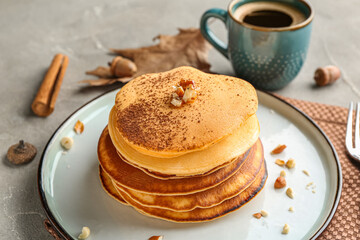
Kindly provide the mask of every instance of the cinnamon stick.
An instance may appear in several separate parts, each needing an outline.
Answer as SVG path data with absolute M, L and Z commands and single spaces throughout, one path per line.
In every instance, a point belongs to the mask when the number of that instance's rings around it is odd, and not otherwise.
M 44 117 L 49 116 L 53 112 L 56 101 L 63 79 L 65 73 L 68 65 L 69 60 L 67 56 L 61 54 L 57 54 L 53 59 L 51 64 L 38 91 L 36 96 L 31 106 L 34 113 L 39 116 Z

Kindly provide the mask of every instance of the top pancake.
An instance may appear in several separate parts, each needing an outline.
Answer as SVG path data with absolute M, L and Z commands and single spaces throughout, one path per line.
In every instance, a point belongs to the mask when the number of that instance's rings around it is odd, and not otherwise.
M 206 148 L 230 134 L 256 112 L 258 103 L 256 92 L 252 85 L 247 82 L 237 78 L 220 75 L 207 74 L 190 67 L 180 67 L 167 72 L 142 75 L 124 86 L 117 94 L 115 103 L 116 113 L 116 128 L 126 142 L 136 150 L 146 155 L 165 158 L 179 156 L 194 151 L 202 150 Z M 170 104 L 172 94 L 174 90 L 172 86 L 178 85 L 182 79 L 194 81 L 197 88 L 198 96 L 194 102 L 177 108 Z

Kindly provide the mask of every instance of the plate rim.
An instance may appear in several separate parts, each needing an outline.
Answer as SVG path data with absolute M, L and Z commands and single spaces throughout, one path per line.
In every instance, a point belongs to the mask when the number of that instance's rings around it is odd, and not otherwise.
M 53 214 L 47 202 L 44 190 L 43 191 L 42 184 L 43 181 L 42 176 L 43 164 L 46 153 L 51 142 L 54 137 L 65 123 L 75 114 L 86 106 L 104 96 L 114 91 L 118 91 L 121 87 L 119 87 L 105 92 L 93 98 L 82 105 L 70 114 L 67 118 L 62 121 L 53 133 L 47 142 L 45 146 L 39 161 L 37 176 L 37 180 L 38 192 L 42 206 L 48 219 L 55 230 L 59 234 L 66 239 L 73 239 L 70 235 L 61 225 L 56 219 Z M 316 239 L 326 228 L 329 224 L 333 218 L 338 206 L 341 196 L 343 179 L 341 165 L 335 148 L 328 137 L 322 129 L 318 126 L 316 122 L 305 113 L 301 110 L 278 96 L 275 94 L 257 89 L 256 91 L 272 97 L 297 111 L 299 113 L 315 127 L 324 138 L 331 149 L 335 162 L 337 170 L 337 185 L 335 197 L 335 201 L 333 202 L 331 210 L 325 221 L 313 235 L 308 239 Z

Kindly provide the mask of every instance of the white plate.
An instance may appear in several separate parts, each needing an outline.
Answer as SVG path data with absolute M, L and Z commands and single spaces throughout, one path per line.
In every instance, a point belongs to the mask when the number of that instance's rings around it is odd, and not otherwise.
M 315 238 L 323 231 L 330 221 L 335 211 L 340 197 L 342 181 L 340 165 L 334 148 L 322 131 L 305 115 L 290 105 L 271 95 L 263 92 L 258 92 L 259 100 L 259 109 L 257 113 L 261 128 L 261 137 L 264 147 L 269 176 L 265 187 L 253 200 L 237 211 L 219 219 L 205 223 L 173 223 L 144 216 L 130 207 L 122 205 L 107 195 L 102 188 L 98 176 L 97 142 L 101 132 L 107 123 L 109 112 L 114 103 L 116 90 L 93 100 L 79 109 L 64 122 L 55 132 L 49 141 L 43 153 L 39 166 L 38 181 L 41 200 L 51 222 L 64 237 L 76 239 L 84 225 L 91 229 L 91 239 L 141 239 L 145 240 L 154 235 L 163 235 L 166 240 L 185 239 L 298 239 L 306 239 Z M 294 199 L 287 198 L 285 189 L 275 190 L 273 185 L 281 170 L 286 170 L 287 187 L 292 187 L 295 193 Z M 296 161 L 296 168 L 289 170 L 274 164 L 275 158 L 288 159 L 293 157 Z M 74 146 L 65 154 L 60 145 L 60 139 L 65 136 L 74 137 Z M 272 156 L 268 153 L 279 144 L 287 144 L 286 150 L 277 156 Z M 81 120 L 86 127 L 81 135 L 74 134 L 73 127 L 77 120 Z M 270 213 L 267 218 L 256 219 L 251 215 L 263 209 Z M 280 234 L 285 223 L 291 227 L 288 235 Z M 314 186 L 306 190 L 306 185 L 314 181 Z M 307 170 L 311 176 L 306 176 L 301 170 Z M 294 212 L 287 211 L 292 205 Z

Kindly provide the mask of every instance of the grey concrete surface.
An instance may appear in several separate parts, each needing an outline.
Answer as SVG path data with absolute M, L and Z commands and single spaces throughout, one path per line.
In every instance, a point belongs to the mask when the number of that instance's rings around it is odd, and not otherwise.
M 89 0 L 72 1 L 68 0 L 57 1 L 37 0 L 1 0 L 0 5 L 0 151 L 1 156 L 0 179 L 0 239 L 53 239 L 42 226 L 45 215 L 39 199 L 37 187 L 37 170 L 40 157 L 46 143 L 59 124 L 71 113 L 86 102 L 107 90 L 121 85 L 99 88 L 84 88 L 76 82 L 85 78 L 84 72 L 110 60 L 113 57 L 106 54 L 109 47 L 117 48 L 138 47 L 152 44 L 152 38 L 158 34 L 175 34 L 178 27 L 198 27 L 201 14 L 206 10 L 213 7 L 226 8 L 229 1 L 217 0 L 200 1 L 190 0 L 171 1 L 167 0 L 105 0 L 101 1 Z M 311 43 L 306 62 L 300 73 L 292 83 L 276 93 L 295 98 L 347 107 L 348 101 L 360 101 L 360 30 L 359 26 L 360 20 L 358 0 L 339 1 L 333 0 L 312 0 L 311 2 L 316 12 Z M 70 63 L 58 99 L 54 113 L 47 118 L 40 118 L 33 115 L 30 106 L 52 57 L 59 52 L 69 55 Z M 32 163 L 21 166 L 13 166 L 8 163 L 5 156 L 8 147 L 21 139 L 32 142 L 38 149 L 38 154 Z M 332 85 L 321 88 L 314 87 L 313 76 L 315 68 L 333 63 L 343 70 L 343 78 Z M 230 63 L 213 49 L 209 54 L 213 71 L 225 74 L 233 74 Z M 213 23 L 215 31 L 225 40 L 225 31 L 221 23 Z

